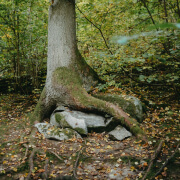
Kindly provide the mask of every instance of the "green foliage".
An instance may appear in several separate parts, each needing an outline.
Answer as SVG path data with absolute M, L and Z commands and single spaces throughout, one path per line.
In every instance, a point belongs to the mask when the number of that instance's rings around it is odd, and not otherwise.
M 108 1 L 104 0 L 78 0 L 76 4 L 77 20 L 77 31 L 78 47 L 88 63 L 97 72 L 101 79 L 105 81 L 105 85 L 100 84 L 97 88 L 103 91 L 110 87 L 121 87 L 129 83 L 132 86 L 146 85 L 150 86 L 159 85 L 173 87 L 176 93 L 179 94 L 178 90 L 180 85 L 180 64 L 179 60 L 180 54 L 180 43 L 179 39 L 180 24 L 179 19 L 180 17 L 179 8 L 175 0 L 170 2 L 162 1 L 147 1 L 125 0 L 121 1 L 115 0 Z M 16 91 L 19 89 L 24 93 L 34 89 L 34 93 L 38 92 L 44 84 L 45 80 L 46 66 L 47 42 L 48 0 L 35 1 L 34 0 L 26 1 L 19 0 L 13 1 L 8 1 L 2 0 L 0 7 L 0 67 L 0 78 L 3 90 Z
M 109 86 L 116 87 L 117 84 L 126 85 L 128 82 L 135 85 L 139 85 L 158 86 L 173 87 L 176 94 L 179 95 L 180 77 L 179 79 L 180 69 L 180 64 L 179 60 L 180 56 L 180 48 L 179 33 L 180 29 L 179 20 L 180 15 L 178 6 L 174 0 L 170 3 L 159 1 L 136 1 L 132 0 L 124 1 L 96 1 L 96 0 L 85 2 L 81 0 L 77 5 L 83 12 L 77 10 L 78 24 L 77 28 L 78 32 L 79 47 L 89 64 L 95 69 L 102 79 L 106 81 L 106 85 L 99 85 L 98 90 L 104 90 Z
M 38 1 L 32 0 L 28 1 L 20 0 L 12 1 L 8 1 L 2 0 L 0 7 L 0 63 L 1 67 L 0 72 L 0 77 L 4 79 L 8 79 L 9 87 L 8 86 L 9 91 L 21 89 L 21 92 L 26 93 L 28 92 L 29 86 L 36 88 L 41 88 L 40 79 L 41 73 L 46 66 L 47 36 L 47 18 L 48 14 L 47 12 L 49 4 L 45 1 Z

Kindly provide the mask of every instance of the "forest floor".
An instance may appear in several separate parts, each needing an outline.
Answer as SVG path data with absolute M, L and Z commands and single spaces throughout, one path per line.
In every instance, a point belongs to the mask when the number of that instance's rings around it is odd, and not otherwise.
M 157 98 L 151 91 L 148 96 L 143 96 L 143 101 L 148 103 L 144 120 L 141 126 L 146 132 L 149 138 L 148 142 L 139 141 L 133 136 L 122 141 L 111 141 L 105 132 L 101 133 L 92 132 L 82 139 L 73 139 L 66 141 L 57 141 L 45 139 L 42 135 L 36 132 L 34 145 L 27 145 L 29 141 L 29 137 L 33 125 L 29 121 L 29 115 L 33 110 L 40 95 L 28 95 L 10 94 L 6 95 L 2 94 L 0 97 L 0 179 L 17 179 L 24 180 L 29 174 L 32 179 L 43 179 L 42 175 L 48 174 L 48 179 L 74 179 L 70 177 L 74 175 L 79 179 L 123 179 L 127 180 L 136 179 L 142 179 L 151 161 L 151 158 L 159 144 L 160 140 L 164 140 L 159 153 L 153 162 L 151 169 L 148 174 L 147 179 L 168 179 L 176 180 L 180 179 L 180 161 L 178 143 L 179 145 L 179 132 L 180 106 L 175 98 L 170 97 L 170 95 L 163 94 L 163 96 Z M 112 93 L 120 92 L 125 93 L 122 89 L 109 89 L 108 91 Z M 37 151 L 33 154 L 34 146 Z M 154 175 L 162 168 L 157 176 Z M 163 167 L 164 162 L 168 164 Z M 138 97 L 142 100 L 142 95 Z M 169 159 L 170 155 L 173 158 Z M 30 167 L 32 171 L 30 173 Z M 129 94 L 134 94 L 130 92 Z

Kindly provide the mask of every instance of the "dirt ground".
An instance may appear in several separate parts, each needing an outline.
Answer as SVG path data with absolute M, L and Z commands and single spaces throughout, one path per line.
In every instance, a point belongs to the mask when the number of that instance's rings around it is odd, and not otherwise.
M 34 142 L 30 144 L 30 136 L 32 126 L 29 121 L 28 114 L 33 111 L 35 101 L 32 96 L 24 97 L 19 95 L 9 96 L 1 97 L 0 126 L 0 179 L 18 179 L 22 180 L 27 178 L 28 176 L 32 179 L 75 179 L 74 176 L 78 179 L 113 179 L 122 180 L 141 179 L 146 171 L 148 167 L 150 160 L 158 145 L 158 138 L 151 139 L 149 142 L 143 142 L 137 139 L 133 136 L 122 141 L 112 141 L 105 132 L 101 133 L 92 132 L 82 139 L 76 139 L 74 138 L 67 141 L 58 141 L 46 139 L 38 132 L 35 133 L 33 138 Z M 177 146 L 176 136 L 169 138 L 170 145 L 165 141 L 160 154 L 157 158 L 152 171 L 148 177 L 153 177 L 158 170 L 167 159 L 174 151 Z M 171 163 L 172 170 L 169 166 L 166 166 L 160 174 L 154 179 L 180 179 L 180 175 L 178 171 L 179 163 L 179 151 Z M 141 126 L 145 128 L 148 121 Z

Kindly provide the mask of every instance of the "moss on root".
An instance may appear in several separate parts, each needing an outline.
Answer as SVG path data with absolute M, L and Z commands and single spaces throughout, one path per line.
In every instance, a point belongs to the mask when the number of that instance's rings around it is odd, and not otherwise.
M 124 97 L 119 95 L 113 94 L 114 95 L 108 94 L 94 94 L 96 95 L 92 95 L 95 97 L 99 99 L 100 99 L 110 102 L 114 104 L 116 104 L 120 107 L 126 112 L 131 115 L 131 117 L 135 118 L 136 119 L 140 122 L 142 122 L 143 117 L 142 114 L 142 109 L 139 108 L 139 106 L 137 106 L 133 103 L 129 97 L 130 96 L 124 96 Z
M 44 115 L 45 110 L 46 111 L 45 107 L 44 102 L 43 102 L 46 96 L 46 92 L 45 87 L 42 92 L 39 100 L 32 115 L 30 117 L 30 122 L 32 125 L 35 121 L 39 122 L 43 119 Z
M 88 94 L 84 88 L 82 88 L 83 83 L 79 76 L 77 72 L 76 73 L 73 69 L 69 69 L 65 67 L 61 67 L 56 69 L 53 75 L 55 85 L 56 84 L 60 84 L 65 87 L 69 95 L 72 99 L 71 104 L 66 104 L 79 110 L 86 110 L 107 113 L 113 116 L 116 120 L 120 122 L 120 124 L 124 125 L 135 135 L 140 138 L 144 138 L 145 134 L 143 130 L 139 127 L 139 125 L 137 121 L 129 117 L 128 116 L 122 109 L 117 106 L 103 100 L 98 99 Z

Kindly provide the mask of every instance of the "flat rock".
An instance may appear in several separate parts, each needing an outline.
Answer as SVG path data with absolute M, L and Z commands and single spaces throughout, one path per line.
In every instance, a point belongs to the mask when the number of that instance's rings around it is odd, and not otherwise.
M 77 138 L 81 138 L 81 137 L 77 132 L 73 130 L 68 128 L 62 129 L 59 128 L 50 124 L 46 123 L 37 123 L 36 125 L 35 123 L 35 127 L 39 130 L 38 131 L 45 136 L 45 138 L 58 140 L 62 141 L 60 140 L 67 140 L 73 138 L 75 136 Z
M 72 116 L 78 119 L 84 119 L 85 122 L 88 128 L 104 127 L 106 127 L 109 123 L 111 120 L 111 118 L 107 118 L 107 119 L 104 117 L 96 114 L 90 113 L 86 113 L 78 111 L 72 111 L 70 112 Z
M 112 121 L 112 117 L 104 117 L 96 114 L 90 113 L 86 113 L 79 111 L 72 111 L 68 109 L 63 110 L 65 111 L 60 112 L 57 110 L 54 111 L 50 118 L 50 124 L 60 127 L 66 128 L 64 127 L 67 127 L 76 130 L 78 133 L 83 134 L 87 134 L 89 128 L 93 129 L 94 128 L 103 128 L 107 127 L 110 122 Z M 59 107 L 58 109 L 60 109 Z
M 128 137 L 132 136 L 131 132 L 128 131 L 123 127 L 119 125 L 116 127 L 116 128 L 108 133 L 110 138 L 110 139 L 115 140 L 122 140 Z

